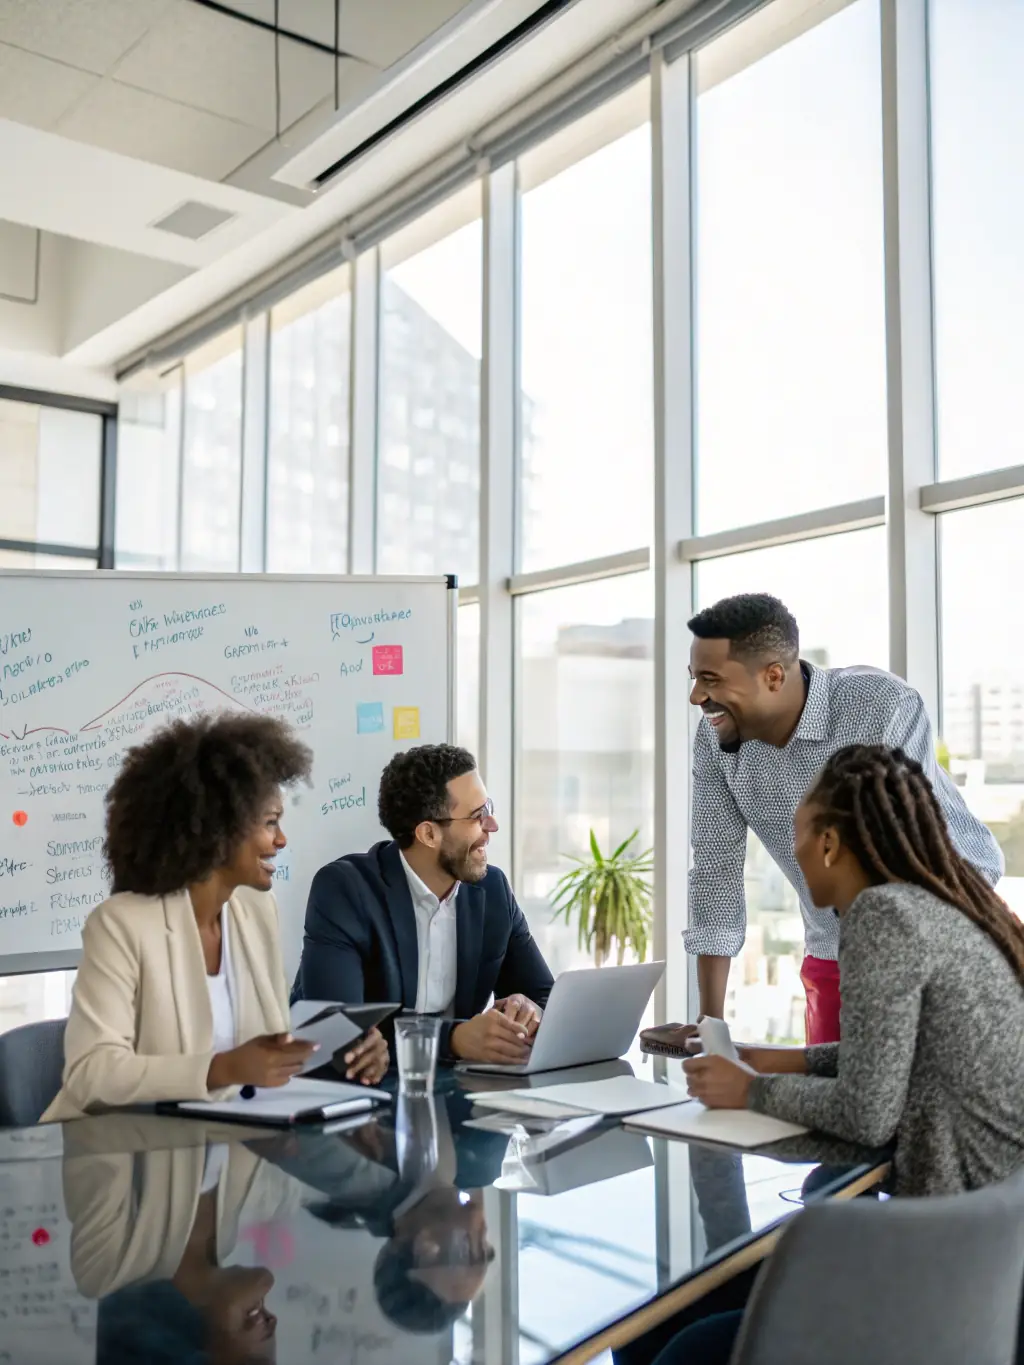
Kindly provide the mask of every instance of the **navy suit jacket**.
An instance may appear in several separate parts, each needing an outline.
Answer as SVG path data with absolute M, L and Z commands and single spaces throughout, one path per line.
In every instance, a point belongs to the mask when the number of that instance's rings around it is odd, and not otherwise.
M 320 869 L 313 880 L 306 908 L 303 950 L 291 1000 L 310 999 L 347 1003 L 400 1002 L 405 1009 L 415 1010 L 419 969 L 416 924 L 412 899 L 397 842 L 384 840 L 364 854 L 347 854 Z M 503 872 L 491 866 L 481 882 L 460 884 L 456 900 L 457 978 L 453 1019 L 442 1024 L 441 1052 L 448 1057 L 450 1027 L 483 1011 L 492 993 L 499 999 L 519 991 L 543 1008 L 554 981 Z

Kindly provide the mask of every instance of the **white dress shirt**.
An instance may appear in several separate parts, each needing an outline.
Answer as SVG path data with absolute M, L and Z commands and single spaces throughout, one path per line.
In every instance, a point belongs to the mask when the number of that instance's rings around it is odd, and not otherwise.
M 228 929 L 228 916 L 221 911 L 222 952 L 219 972 L 215 975 L 206 975 L 213 1022 L 213 1036 L 212 1045 L 214 1054 L 230 1051 L 236 1047 L 236 1028 L 234 1014 L 234 983 Z
M 457 974 L 456 919 L 455 905 L 459 884 L 457 880 L 443 901 L 434 895 L 401 854 L 403 868 L 409 885 L 416 921 L 418 952 L 418 977 L 415 1009 L 419 1013 L 445 1014 L 450 1011 L 455 997 Z
M 213 1053 L 217 1054 L 233 1050 L 238 1043 L 233 1004 L 234 984 L 228 929 L 228 915 L 221 911 L 222 950 L 220 968 L 216 975 L 207 975 L 207 983 L 213 1019 Z M 227 1163 L 228 1144 L 213 1144 L 207 1146 L 201 1195 L 216 1189 Z

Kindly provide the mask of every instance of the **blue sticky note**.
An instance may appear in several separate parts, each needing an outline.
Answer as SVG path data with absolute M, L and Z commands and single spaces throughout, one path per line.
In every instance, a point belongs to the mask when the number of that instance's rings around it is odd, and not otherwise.
M 381 733 L 384 729 L 384 711 L 382 702 L 357 703 L 357 734 Z

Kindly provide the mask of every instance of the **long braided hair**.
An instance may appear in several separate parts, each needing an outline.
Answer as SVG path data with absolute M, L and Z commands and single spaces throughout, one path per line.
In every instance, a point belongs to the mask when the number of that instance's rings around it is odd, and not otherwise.
M 945 818 L 922 766 L 899 749 L 855 744 L 833 754 L 807 798 L 817 831 L 833 826 L 876 884 L 907 883 L 921 887 L 960 910 L 995 942 L 1024 986 L 1024 928 L 975 867 L 959 854 L 950 839 Z

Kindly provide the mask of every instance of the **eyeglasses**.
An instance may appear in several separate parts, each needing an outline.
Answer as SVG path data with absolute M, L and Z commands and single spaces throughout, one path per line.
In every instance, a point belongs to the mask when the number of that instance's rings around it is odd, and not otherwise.
M 493 823 L 495 806 L 492 799 L 488 798 L 484 804 L 470 815 L 463 817 L 446 817 L 432 820 L 433 824 L 447 824 L 468 821 L 482 824 L 486 821 Z

